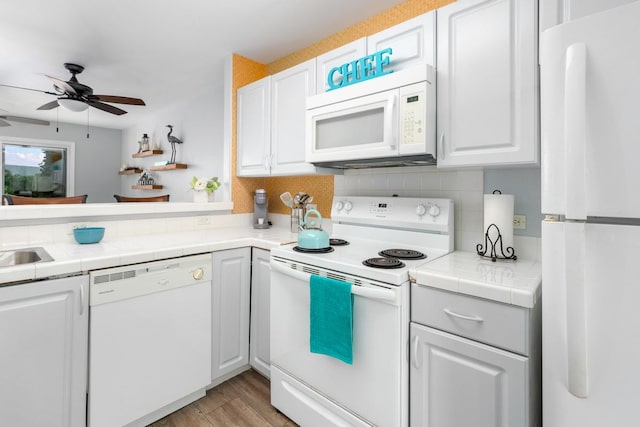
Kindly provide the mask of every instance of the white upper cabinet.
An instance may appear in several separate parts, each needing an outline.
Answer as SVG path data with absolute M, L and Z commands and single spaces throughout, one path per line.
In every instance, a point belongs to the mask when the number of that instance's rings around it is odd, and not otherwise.
M 305 162 L 305 134 L 306 112 L 306 98 L 315 94 L 316 76 L 316 61 L 313 59 L 271 76 L 271 175 L 311 174 L 315 172 L 315 166 Z
M 398 71 L 416 65 L 426 63 L 435 67 L 435 42 L 436 14 L 434 10 L 375 34 L 367 38 L 367 54 L 371 54 L 388 48 L 392 49 L 390 65 L 384 69 Z
M 330 70 L 334 68 L 354 61 L 367 55 L 367 39 L 364 37 L 321 55 L 316 58 L 317 81 L 316 88 L 316 93 L 324 93 L 330 88 L 327 80 Z M 335 73 L 335 78 L 343 78 L 342 74 Z
M 271 128 L 270 119 L 270 101 L 271 77 L 267 77 L 237 89 L 237 168 L 236 172 L 237 176 L 264 176 L 269 174 L 270 170 L 268 161 L 270 153 L 270 132 Z
M 237 92 L 237 165 L 236 176 L 253 177 L 283 175 L 312 174 L 316 171 L 314 166 L 305 162 L 305 129 L 306 97 L 315 94 L 315 66 L 316 62 L 315 58 L 298 65 L 240 88 Z
M 437 10 L 437 131 L 438 167 L 536 164 L 539 160 L 538 72 L 537 51 L 537 1 L 501 0 L 461 0 Z

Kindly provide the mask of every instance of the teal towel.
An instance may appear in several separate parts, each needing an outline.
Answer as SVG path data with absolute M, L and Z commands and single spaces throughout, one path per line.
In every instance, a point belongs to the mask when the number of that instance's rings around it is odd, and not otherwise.
M 352 332 L 353 316 L 353 300 L 351 292 L 352 283 L 311 275 L 310 282 L 310 352 L 331 356 L 349 364 L 353 364 Z

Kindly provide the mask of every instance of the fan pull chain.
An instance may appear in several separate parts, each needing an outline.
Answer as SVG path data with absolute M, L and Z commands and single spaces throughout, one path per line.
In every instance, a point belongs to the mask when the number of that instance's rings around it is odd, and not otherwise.
M 88 140 L 90 136 L 89 129 L 90 129 L 89 124 L 89 113 L 90 109 L 87 109 L 87 132 L 86 137 Z
M 56 132 L 59 133 L 59 108 L 56 108 L 57 117 L 56 118 Z

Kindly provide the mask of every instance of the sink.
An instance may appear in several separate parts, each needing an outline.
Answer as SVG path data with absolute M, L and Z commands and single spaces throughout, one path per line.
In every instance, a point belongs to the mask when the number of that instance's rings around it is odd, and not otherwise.
M 10 250 L 0 251 L 0 267 L 8 267 L 40 262 L 46 262 L 53 261 L 53 258 L 41 247 L 34 247 L 32 248 L 27 248 Z

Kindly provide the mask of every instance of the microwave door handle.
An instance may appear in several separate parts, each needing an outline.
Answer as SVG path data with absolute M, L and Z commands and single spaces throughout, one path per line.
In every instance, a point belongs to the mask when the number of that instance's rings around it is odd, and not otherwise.
M 352 294 L 367 298 L 387 301 L 396 302 L 396 292 L 392 290 L 382 288 L 378 289 L 356 285 L 354 284 L 351 289 Z M 281 263 L 271 261 L 270 266 L 271 270 L 289 276 L 309 284 L 311 274 L 302 272 L 288 268 Z
M 390 95 L 387 104 L 387 108 L 388 114 L 385 115 L 385 126 L 386 132 L 390 132 L 390 148 L 395 151 L 397 143 L 396 136 L 396 128 L 395 124 L 397 123 L 396 116 L 396 96 L 395 92 Z

